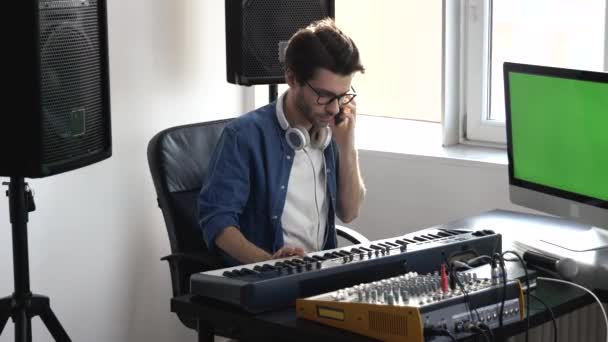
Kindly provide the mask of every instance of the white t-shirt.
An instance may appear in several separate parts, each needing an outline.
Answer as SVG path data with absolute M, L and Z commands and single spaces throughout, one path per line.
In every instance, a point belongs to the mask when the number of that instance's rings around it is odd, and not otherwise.
M 322 250 L 324 243 L 328 212 L 326 177 L 325 162 L 323 150 L 307 147 L 302 150 L 295 152 L 293 163 L 289 177 L 285 204 L 281 219 L 283 230 L 284 244 L 294 247 L 301 247 L 307 252 Z M 284 92 L 277 101 L 277 115 L 283 124 L 287 122 L 283 109 Z

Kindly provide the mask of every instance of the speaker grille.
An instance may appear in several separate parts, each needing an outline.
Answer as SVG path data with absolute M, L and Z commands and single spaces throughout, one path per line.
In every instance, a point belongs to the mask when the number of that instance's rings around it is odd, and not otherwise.
M 298 0 L 249 0 L 244 4 L 243 13 L 242 37 L 246 48 L 242 49 L 243 74 L 250 78 L 274 76 L 282 76 L 283 68 L 279 60 L 279 42 L 285 42 L 299 29 L 307 26 L 313 21 L 329 16 L 328 7 L 326 1 Z
M 97 0 L 64 0 L 57 1 L 39 0 L 40 29 L 40 47 L 42 131 L 42 148 L 41 163 L 47 165 L 64 162 L 97 153 L 107 148 L 106 127 L 107 122 L 104 118 L 104 100 L 103 79 L 101 58 L 105 51 L 101 52 L 99 17 Z
M 369 320 L 369 327 L 371 331 L 375 331 L 379 333 L 386 334 L 402 336 L 407 336 L 407 317 L 402 315 L 393 314 L 387 313 L 382 312 L 370 311 L 368 316 Z

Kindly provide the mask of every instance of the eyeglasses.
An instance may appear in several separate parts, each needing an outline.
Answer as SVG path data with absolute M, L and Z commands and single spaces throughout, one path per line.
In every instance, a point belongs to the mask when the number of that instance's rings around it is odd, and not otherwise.
M 357 95 L 355 89 L 351 86 L 352 93 L 347 93 L 340 95 L 336 95 L 317 90 L 313 87 L 305 80 L 306 85 L 312 89 L 318 97 L 317 100 L 317 104 L 322 105 L 327 105 L 331 103 L 335 100 L 337 100 L 339 106 L 343 106 L 351 102 Z

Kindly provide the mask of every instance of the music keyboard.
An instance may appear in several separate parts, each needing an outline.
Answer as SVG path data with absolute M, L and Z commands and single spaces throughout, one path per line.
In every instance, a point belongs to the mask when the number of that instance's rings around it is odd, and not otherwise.
M 448 259 L 460 256 L 468 258 L 480 255 L 491 255 L 496 252 L 501 252 L 501 236 L 490 230 L 467 231 L 463 230 L 429 228 L 418 232 L 392 238 L 307 254 L 305 257 L 294 257 L 250 264 L 193 274 L 190 280 L 192 294 L 214 299 L 231 304 L 248 312 L 257 313 L 287 306 L 294 305 L 296 299 L 330 291 L 360 283 L 391 277 L 411 271 L 421 273 L 427 273 L 437 269 L 441 263 Z

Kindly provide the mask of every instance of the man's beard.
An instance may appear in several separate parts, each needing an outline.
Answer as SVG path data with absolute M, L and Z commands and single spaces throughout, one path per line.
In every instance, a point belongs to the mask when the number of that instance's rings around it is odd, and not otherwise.
M 309 123 L 313 125 L 313 127 L 326 127 L 327 123 L 321 122 L 317 119 L 323 115 L 330 115 L 327 113 L 315 113 L 310 105 L 305 102 L 303 98 L 297 97 L 295 102 L 298 112 L 302 114 L 304 119 Z

